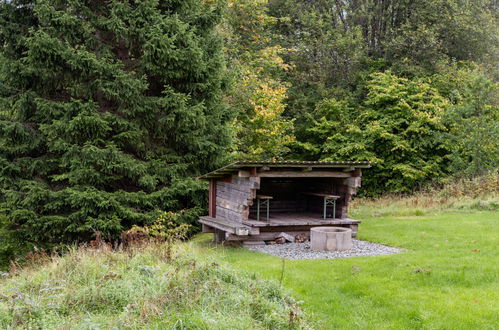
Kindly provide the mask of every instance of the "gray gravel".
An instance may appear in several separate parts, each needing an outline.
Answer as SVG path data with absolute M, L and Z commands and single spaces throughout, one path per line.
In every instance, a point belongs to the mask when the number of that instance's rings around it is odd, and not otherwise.
M 364 256 L 371 256 L 388 255 L 403 252 L 405 250 L 375 243 L 353 239 L 352 240 L 353 249 L 342 251 L 315 251 L 310 249 L 310 242 L 302 243 L 290 243 L 270 245 L 250 246 L 248 249 L 288 259 L 327 259 L 346 258 Z

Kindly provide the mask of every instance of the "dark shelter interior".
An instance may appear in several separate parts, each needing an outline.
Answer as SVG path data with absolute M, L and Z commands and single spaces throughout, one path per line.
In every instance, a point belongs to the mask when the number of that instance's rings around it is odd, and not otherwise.
M 321 177 L 323 178 L 261 178 L 260 189 L 257 190 L 257 198 L 250 209 L 250 219 L 256 219 L 257 211 L 258 197 L 261 196 L 265 198 L 271 197 L 270 201 L 270 219 L 284 215 L 291 216 L 294 214 L 314 218 L 323 218 L 324 210 L 324 197 L 319 194 L 340 196 L 336 201 L 336 207 L 334 208 L 329 205 L 326 209 L 326 217 L 331 218 L 335 218 L 339 219 L 343 217 L 342 211 L 345 200 L 345 194 L 344 183 L 345 179 L 339 178 Z M 266 213 L 260 206 L 260 213 Z M 334 217 L 332 213 L 335 208 L 336 212 Z

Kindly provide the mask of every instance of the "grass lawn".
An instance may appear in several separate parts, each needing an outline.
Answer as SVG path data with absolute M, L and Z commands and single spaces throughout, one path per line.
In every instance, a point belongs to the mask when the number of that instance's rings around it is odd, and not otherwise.
M 487 211 L 445 212 L 415 216 L 395 216 L 365 217 L 360 227 L 359 238 L 406 249 L 405 253 L 387 256 L 326 260 L 285 260 L 245 249 L 215 247 L 208 243 L 212 236 L 202 234 L 194 241 L 199 247 L 210 251 L 234 266 L 255 273 L 263 278 L 279 281 L 283 277 L 282 284 L 296 298 L 303 301 L 302 307 L 312 320 L 316 328 L 327 329 L 337 328 L 350 329 L 497 329 L 499 322 L 499 257 L 498 253 L 499 233 L 499 213 Z

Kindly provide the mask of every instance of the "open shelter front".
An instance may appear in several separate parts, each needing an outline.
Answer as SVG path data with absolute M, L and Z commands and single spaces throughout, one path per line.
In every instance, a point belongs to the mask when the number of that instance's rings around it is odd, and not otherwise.
M 325 226 L 340 226 L 352 229 L 352 236 L 357 233 L 359 221 L 348 218 L 348 205 L 360 184 L 362 168 L 370 167 L 369 162 L 296 162 L 283 161 L 279 162 L 238 162 L 204 175 L 199 178 L 209 180 L 209 215 L 200 218 L 204 232 L 214 232 L 216 241 L 231 240 L 261 242 L 274 239 L 283 233 L 293 236 L 300 234 L 309 235 L 310 227 Z

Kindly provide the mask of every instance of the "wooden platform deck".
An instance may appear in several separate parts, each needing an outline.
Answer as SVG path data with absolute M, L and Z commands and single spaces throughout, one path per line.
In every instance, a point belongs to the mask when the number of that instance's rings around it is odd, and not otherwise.
M 335 219 L 331 218 L 323 219 L 320 214 L 308 212 L 301 213 L 278 213 L 270 214 L 269 221 L 263 220 L 258 221 L 254 219 L 243 221 L 244 225 L 252 227 L 259 227 L 302 226 L 313 226 L 336 225 L 342 225 L 359 224 L 360 221 L 347 218 L 345 219 Z
M 303 234 L 308 235 L 311 227 L 320 226 L 339 226 L 352 229 L 352 236 L 356 235 L 360 221 L 351 219 L 335 219 L 329 218 L 325 220 L 319 215 L 315 213 L 275 213 L 270 216 L 269 221 L 252 219 L 241 222 L 231 221 L 206 216 L 200 217 L 199 221 L 203 224 L 203 232 L 209 232 L 214 233 L 215 242 L 220 242 L 225 240 L 236 241 L 246 241 L 244 242 L 273 240 L 283 232 L 293 235 Z

